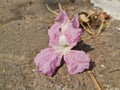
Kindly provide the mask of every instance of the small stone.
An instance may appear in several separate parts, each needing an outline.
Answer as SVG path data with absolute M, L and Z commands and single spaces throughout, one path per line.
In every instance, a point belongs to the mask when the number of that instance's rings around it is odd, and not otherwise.
M 120 27 L 116 27 L 116 29 L 120 31 Z
M 104 76 L 102 75 L 97 75 L 102 78 Z
M 35 72 L 35 69 L 32 69 L 33 72 Z
M 115 89 L 113 90 L 120 90 L 120 88 L 115 87 Z
M 3 73 L 7 72 L 5 71 L 7 70 L 3 70 Z
M 103 68 L 104 68 L 106 67 L 102 64 L 102 65 L 99 66 Z

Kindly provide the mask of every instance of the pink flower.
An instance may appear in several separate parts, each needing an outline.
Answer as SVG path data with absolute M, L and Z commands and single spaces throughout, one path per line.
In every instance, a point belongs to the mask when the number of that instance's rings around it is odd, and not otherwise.
M 37 54 L 37 55 L 34 60 L 36 65 L 39 69 L 39 71 L 45 74 L 50 76 L 54 74 L 55 70 L 58 66 L 60 66 L 62 58 L 64 58 L 65 61 L 67 65 L 68 71 L 71 74 L 75 74 L 81 72 L 85 71 L 84 70 L 89 68 L 89 66 L 90 58 L 83 51 L 71 50 L 77 44 L 79 40 L 81 35 L 82 35 L 82 31 L 79 27 L 78 15 L 74 15 L 73 20 L 72 18 L 71 22 L 67 15 L 65 11 L 61 11 L 56 19 L 56 21 L 48 31 L 49 39 L 50 37 L 49 46 L 52 48 L 48 48 L 41 50 L 41 52 Z

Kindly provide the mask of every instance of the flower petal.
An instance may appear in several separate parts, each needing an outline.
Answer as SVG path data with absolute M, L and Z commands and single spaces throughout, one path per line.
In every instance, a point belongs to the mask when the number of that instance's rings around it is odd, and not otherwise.
M 77 45 L 75 44 L 77 44 L 79 40 L 81 35 L 82 35 L 82 30 L 78 27 L 77 23 L 78 25 L 77 20 L 73 20 L 72 22 L 67 29 L 66 31 L 65 29 L 64 35 L 66 36 L 67 40 L 68 41 L 70 46 L 73 47 Z M 74 16 L 75 19 L 78 18 Z
M 48 34 L 50 39 L 49 42 L 49 46 L 53 47 L 53 46 L 57 45 L 60 34 L 60 29 L 59 31 L 60 27 L 60 24 L 58 23 L 57 23 L 53 24 L 53 26 L 48 30 Z
M 47 48 L 43 50 L 39 53 L 37 55 L 34 59 L 36 66 L 38 66 L 40 72 L 41 72 L 47 75 L 51 76 L 54 72 L 57 67 L 60 66 L 61 58 L 62 60 L 62 55 L 57 53 L 51 48 Z
M 62 10 L 57 17 L 55 22 L 48 31 L 49 39 L 50 37 L 49 46 L 51 46 L 52 47 L 58 44 L 58 40 L 60 35 L 61 35 L 61 29 L 66 22 L 66 20 L 68 20 L 69 19 L 65 11 L 63 10 Z
M 89 65 L 90 59 L 87 54 L 84 53 L 86 52 L 81 51 L 71 50 L 71 51 L 67 53 L 64 55 L 64 59 L 66 63 L 68 68 L 68 72 L 71 74 L 75 74 L 81 72 L 85 71 L 84 70 L 89 68 Z
M 63 23 L 65 23 L 63 22 L 69 19 L 69 18 L 67 14 L 64 10 L 61 10 L 59 14 L 56 19 L 56 22 Z
M 78 15 L 74 15 L 73 19 L 71 20 L 73 28 L 74 27 L 75 28 L 79 28 L 79 24 Z

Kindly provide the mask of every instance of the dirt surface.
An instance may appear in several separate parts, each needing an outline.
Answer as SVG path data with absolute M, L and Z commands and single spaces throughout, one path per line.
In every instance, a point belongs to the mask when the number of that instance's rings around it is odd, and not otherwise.
M 49 77 L 44 75 L 44 74 L 38 72 L 34 63 L 33 60 L 35 56 L 40 50 L 45 48 L 48 47 L 48 36 L 47 31 L 49 27 L 53 24 L 55 16 L 46 9 L 44 2 L 44 0 L 0 0 L 0 90 L 97 90 L 96 87 L 93 82 L 88 73 L 88 71 L 74 75 L 70 75 L 67 70 L 66 64 L 64 63 L 59 69 L 53 77 Z M 111 20 L 111 25 L 104 28 L 104 30 L 100 37 L 96 43 L 96 39 L 92 38 L 89 40 L 84 41 L 84 44 L 79 43 L 78 45 L 78 49 L 82 49 L 86 51 L 89 55 L 91 58 L 92 63 L 91 64 L 91 69 L 90 69 L 94 74 L 102 89 L 103 90 L 120 90 L 120 21 Z M 68 13 L 70 17 L 75 13 L 79 13 L 82 10 L 86 10 L 84 11 L 96 9 L 89 2 L 88 0 L 76 0 L 76 2 L 75 3 L 63 2 L 63 6 L 64 8 Z

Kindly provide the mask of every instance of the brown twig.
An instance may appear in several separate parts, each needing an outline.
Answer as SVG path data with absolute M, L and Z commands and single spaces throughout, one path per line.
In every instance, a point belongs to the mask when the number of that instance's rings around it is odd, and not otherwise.
M 50 8 L 46 2 L 46 8 L 52 13 L 56 15 L 58 15 L 58 13 Z
M 98 90 L 102 90 L 99 84 L 94 75 L 90 70 L 88 73 L 91 79 L 94 83 L 94 84 L 97 89 Z
M 83 25 L 82 21 L 80 24 L 81 24 L 81 25 L 85 30 L 87 32 L 91 35 L 93 35 L 93 33 Z
M 90 31 L 94 33 L 94 31 L 91 27 L 89 23 L 87 23 L 88 27 L 89 27 Z
M 96 35 L 97 36 L 99 36 L 100 35 L 102 30 L 104 26 L 104 23 L 103 20 L 100 26 Z

